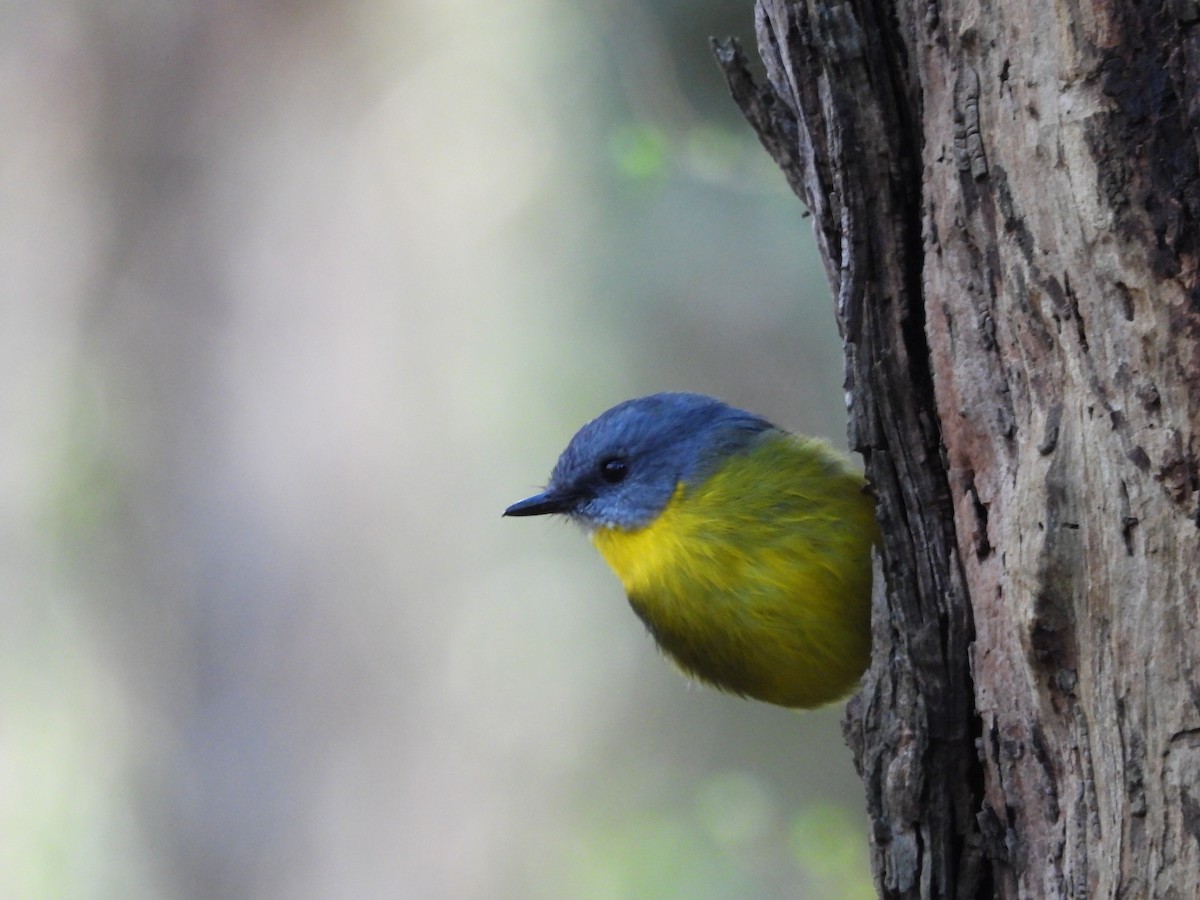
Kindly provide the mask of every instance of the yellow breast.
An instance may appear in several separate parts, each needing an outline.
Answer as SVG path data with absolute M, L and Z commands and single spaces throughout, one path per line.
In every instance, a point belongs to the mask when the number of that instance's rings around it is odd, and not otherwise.
M 696 485 L 679 484 L 671 501 L 653 523 L 638 530 L 598 529 L 592 541 L 622 582 L 631 604 L 660 645 L 684 670 L 723 689 L 787 706 L 811 707 L 840 698 L 852 688 L 868 661 L 872 547 L 877 535 L 872 503 L 859 477 L 824 443 L 779 432 L 768 432 L 752 449 L 732 455 L 710 477 Z

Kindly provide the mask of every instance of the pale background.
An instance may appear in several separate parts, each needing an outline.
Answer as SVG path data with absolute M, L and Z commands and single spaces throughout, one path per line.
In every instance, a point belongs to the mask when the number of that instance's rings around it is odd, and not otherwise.
M 623 398 L 662 389 L 700 389 L 844 445 L 840 354 L 828 293 L 801 207 L 738 117 L 706 45 L 708 34 L 751 36 L 751 0 L 350 0 L 16 0 L 0 8 L 0 845 L 2 898 L 844 898 L 869 895 L 861 788 L 839 733 L 840 708 L 800 715 L 694 688 L 662 661 L 584 537 L 559 520 L 501 520 L 500 510 L 537 487 L 577 425 Z

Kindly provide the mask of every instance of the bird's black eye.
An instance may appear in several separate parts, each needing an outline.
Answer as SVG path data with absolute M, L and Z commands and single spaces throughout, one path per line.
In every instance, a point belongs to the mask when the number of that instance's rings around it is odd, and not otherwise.
M 615 484 L 624 480 L 628 473 L 628 466 L 625 460 L 619 457 L 611 457 L 602 461 L 599 465 L 599 473 L 603 480 L 611 484 Z

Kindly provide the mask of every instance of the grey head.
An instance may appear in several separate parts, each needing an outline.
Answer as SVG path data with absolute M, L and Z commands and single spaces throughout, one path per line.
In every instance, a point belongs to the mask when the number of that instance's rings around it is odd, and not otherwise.
M 698 483 L 727 455 L 745 448 L 759 434 L 774 427 L 766 420 L 710 397 L 691 393 L 661 393 L 622 402 L 580 428 L 562 453 L 543 492 L 507 507 L 504 516 L 566 514 L 587 528 L 614 527 L 630 530 L 643 527 L 653 521 L 671 499 L 679 482 Z

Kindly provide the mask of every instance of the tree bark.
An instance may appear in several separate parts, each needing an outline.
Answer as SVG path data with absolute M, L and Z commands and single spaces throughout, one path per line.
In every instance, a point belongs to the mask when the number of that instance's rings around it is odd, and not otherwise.
M 714 44 L 737 102 L 811 212 L 846 344 L 851 443 L 865 456 L 884 534 L 877 588 L 873 665 L 846 718 L 846 732 L 865 782 L 877 888 L 887 897 L 1194 897 L 1200 882 L 1200 645 L 1190 627 L 1200 612 L 1200 284 L 1200 6 L 1191 0 L 1143 4 L 846 0 L 757 0 L 756 19 L 768 84 L 755 85 L 736 44 Z

